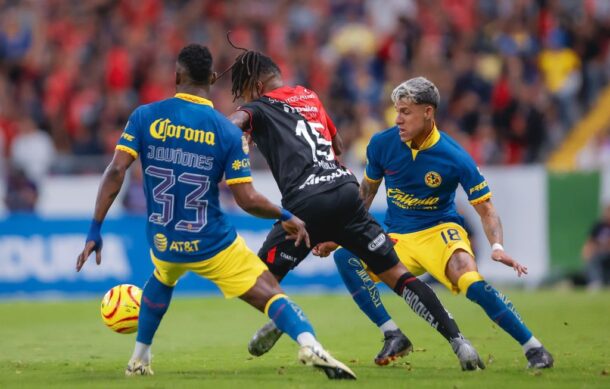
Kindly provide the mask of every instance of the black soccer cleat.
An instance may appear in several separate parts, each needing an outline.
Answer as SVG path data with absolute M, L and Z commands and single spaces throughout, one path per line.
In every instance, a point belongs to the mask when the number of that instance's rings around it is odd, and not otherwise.
M 554 360 L 551 354 L 543 347 L 534 348 L 527 351 L 525 355 L 528 361 L 527 368 L 532 369 L 532 368 L 536 369 L 549 368 L 553 367 Z
M 389 331 L 384 332 L 383 347 L 374 360 L 375 364 L 380 366 L 384 366 L 395 360 L 408 354 L 413 351 L 413 346 L 410 340 L 404 335 L 400 329 Z

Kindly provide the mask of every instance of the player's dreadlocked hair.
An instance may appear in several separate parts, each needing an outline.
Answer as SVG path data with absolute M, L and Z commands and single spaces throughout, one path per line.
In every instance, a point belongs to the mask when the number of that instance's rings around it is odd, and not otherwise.
M 262 76 L 270 74 L 281 75 L 279 67 L 268 57 L 259 52 L 242 49 L 244 52 L 237 57 L 231 69 L 232 91 L 234 101 L 242 97 L 245 90 L 253 87 Z

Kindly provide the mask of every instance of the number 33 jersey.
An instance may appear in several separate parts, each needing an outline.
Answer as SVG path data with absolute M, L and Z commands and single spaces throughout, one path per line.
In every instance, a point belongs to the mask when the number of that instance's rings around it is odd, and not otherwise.
M 227 185 L 252 182 L 247 143 L 241 131 L 214 108 L 211 101 L 194 95 L 179 93 L 175 97 L 139 107 L 132 113 L 116 148 L 130 154 L 135 158 L 140 157 L 143 171 L 143 186 L 147 201 L 148 222 L 147 231 L 149 243 L 156 257 L 169 262 L 193 262 L 208 259 L 229 246 L 237 237 L 235 229 L 226 219 L 219 206 L 219 184 L 225 175 Z
M 357 182 L 352 173 L 338 162 L 332 149 L 332 138 L 336 133 L 336 129 L 315 92 L 300 86 L 293 87 L 283 86 L 268 93 L 256 100 L 238 108 L 250 115 L 250 129 L 252 138 L 267 161 L 282 195 L 282 203 L 284 207 L 291 209 L 311 196 L 331 190 L 348 182 Z

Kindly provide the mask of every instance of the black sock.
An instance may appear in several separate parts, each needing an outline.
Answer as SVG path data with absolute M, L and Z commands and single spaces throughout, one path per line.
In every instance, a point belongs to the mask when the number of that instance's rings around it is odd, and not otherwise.
M 418 279 L 412 274 L 408 272 L 400 277 L 394 288 L 395 293 L 402 297 L 416 314 L 420 316 L 439 332 L 448 340 L 461 336 L 457 323 L 453 319 L 443 306 L 431 288 L 426 284 Z

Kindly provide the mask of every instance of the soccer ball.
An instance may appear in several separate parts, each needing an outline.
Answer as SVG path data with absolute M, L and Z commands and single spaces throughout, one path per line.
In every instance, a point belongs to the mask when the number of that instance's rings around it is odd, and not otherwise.
M 101 303 L 101 313 L 102 319 L 105 325 L 112 330 L 119 333 L 126 334 L 136 332 L 138 327 L 138 320 L 142 290 L 136 286 L 128 284 L 121 284 L 110 289 L 104 296 Z

